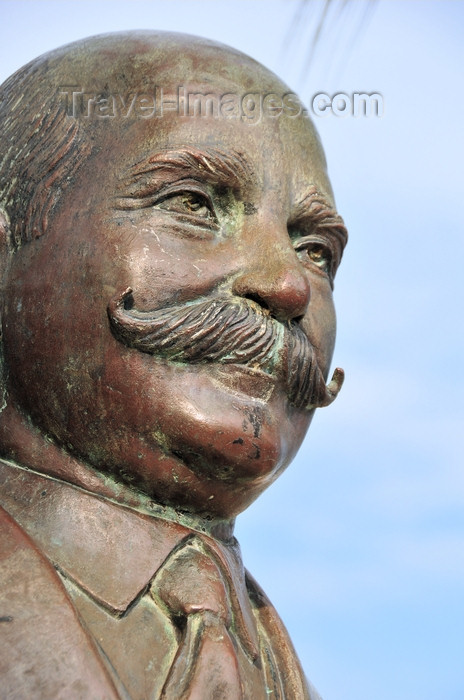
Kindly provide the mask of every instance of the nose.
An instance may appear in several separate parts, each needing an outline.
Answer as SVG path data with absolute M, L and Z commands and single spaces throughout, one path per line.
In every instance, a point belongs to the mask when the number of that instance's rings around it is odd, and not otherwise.
M 258 255 L 251 244 L 249 251 L 249 256 L 241 273 L 235 280 L 233 287 L 233 293 L 251 299 L 270 311 L 273 316 L 281 321 L 295 319 L 304 315 L 309 305 L 311 289 L 308 276 L 295 251 L 286 233 L 287 242 L 283 247 L 280 243 L 270 247 L 262 239 L 258 242 L 254 242 L 258 249 Z

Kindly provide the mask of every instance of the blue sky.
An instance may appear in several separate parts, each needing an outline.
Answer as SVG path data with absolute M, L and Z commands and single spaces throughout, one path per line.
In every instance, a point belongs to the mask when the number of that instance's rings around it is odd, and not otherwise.
M 463 237 L 462 233 L 464 92 L 462 88 L 464 4 L 456 1 L 378 0 L 364 26 L 357 30 L 366 3 L 356 0 L 336 19 L 342 5 L 338 0 L 309 70 L 304 66 L 313 19 L 308 15 L 291 28 L 298 2 L 251 0 L 86 2 L 1 1 L 0 81 L 36 55 L 83 36 L 130 28 L 168 29 L 203 35 L 235 46 L 266 64 L 309 101 L 317 93 L 381 92 L 384 100 L 384 117 L 314 117 L 326 151 L 338 205 L 352 236 L 335 287 L 340 329 L 333 362 L 346 368 L 347 381 L 335 405 L 318 411 L 302 451 L 282 478 L 238 519 L 237 530 L 247 566 L 268 593 L 288 626 L 305 669 L 325 700 L 462 700 L 464 696 L 464 501 L 462 377 Z

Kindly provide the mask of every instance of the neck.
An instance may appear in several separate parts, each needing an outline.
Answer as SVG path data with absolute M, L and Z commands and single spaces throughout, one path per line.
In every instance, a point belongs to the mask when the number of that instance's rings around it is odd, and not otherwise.
M 149 496 L 119 481 L 110 475 L 99 472 L 72 455 L 45 436 L 9 402 L 0 414 L 0 457 L 18 467 L 32 470 L 51 478 L 66 482 L 98 496 L 149 516 L 163 519 L 178 523 L 195 531 L 201 532 L 226 542 L 232 538 L 234 526 L 234 519 L 222 519 L 183 511 L 172 506 L 154 502 Z

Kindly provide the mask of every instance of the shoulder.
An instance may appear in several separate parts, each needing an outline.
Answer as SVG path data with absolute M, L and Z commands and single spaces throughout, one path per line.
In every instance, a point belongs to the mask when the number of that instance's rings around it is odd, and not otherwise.
M 275 664 L 279 674 L 285 678 L 285 689 L 289 698 L 301 700 L 322 700 L 312 685 L 306 678 L 295 650 L 288 633 L 280 617 L 267 596 L 253 577 L 246 571 L 246 582 L 249 596 L 254 613 L 257 619 L 261 640 L 264 640 L 264 644 L 272 649 L 272 653 L 275 658 Z
M 0 507 L 0 626 L 2 645 L 0 657 L 0 675 L 2 679 L 0 698 L 15 700 L 27 697 L 35 700 L 96 697 L 109 700 L 117 696 L 89 638 L 82 628 L 76 613 L 54 568 L 40 551 L 32 540 L 6 511 Z

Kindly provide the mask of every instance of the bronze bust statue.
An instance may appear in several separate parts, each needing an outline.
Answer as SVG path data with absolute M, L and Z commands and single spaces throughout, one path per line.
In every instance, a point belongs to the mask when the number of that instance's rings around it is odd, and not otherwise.
M 326 387 L 335 337 L 332 283 L 347 238 L 343 222 L 336 212 L 322 149 L 313 126 L 298 100 L 276 76 L 242 53 L 207 40 L 169 33 L 131 32 L 89 38 L 46 54 L 21 69 L 0 87 L 1 388 L 0 393 L 0 669 L 2 698 L 250 700 L 318 698 L 305 678 L 283 624 L 267 598 L 242 565 L 233 521 L 288 465 L 302 442 L 316 407 L 330 404 L 344 379 L 340 369 Z

